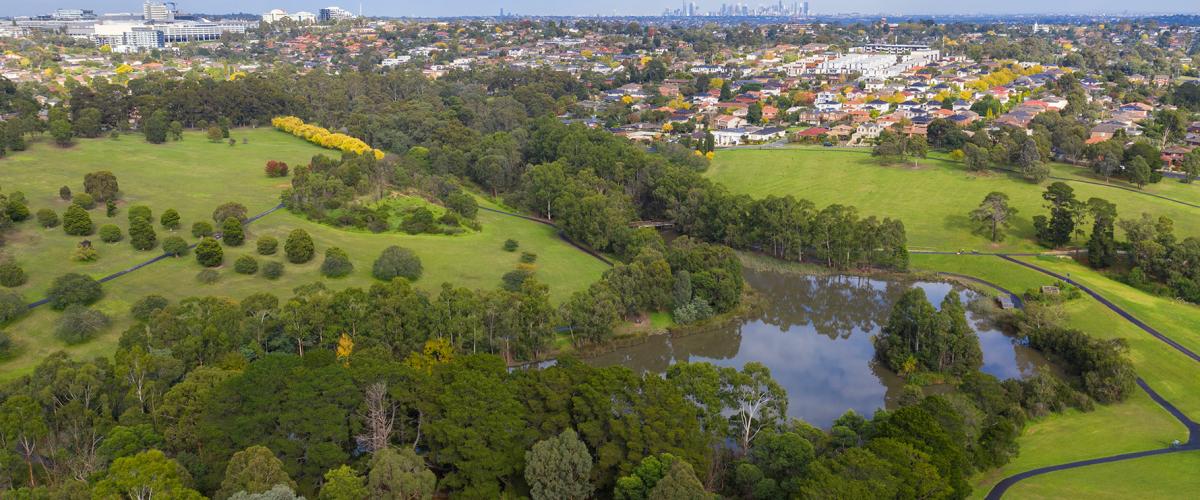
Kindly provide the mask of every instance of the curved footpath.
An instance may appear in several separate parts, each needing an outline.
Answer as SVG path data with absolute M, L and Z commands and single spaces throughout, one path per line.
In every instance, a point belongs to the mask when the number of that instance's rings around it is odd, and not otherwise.
M 1182 451 L 1200 451 L 1200 425 L 1191 419 L 1157 393 L 1142 379 L 1138 378 L 1137 383 L 1155 402 L 1183 424 L 1188 429 L 1189 437 L 1188 442 L 1179 446 L 1116 455 L 1039 468 L 1009 476 L 994 485 L 986 497 L 989 500 L 999 500 L 1010 487 L 1024 479 L 1052 472 L 1099 464 L 1108 463 Z M 1171 347 L 1196 361 L 1200 362 L 1200 356 L 1179 344 L 1160 332 L 1146 324 L 1090 288 L 1062 275 L 1035 265 L 1015 259 L 1011 254 L 995 254 L 997 257 L 1064 281 L 1077 287 L 1117 314 Z
M 1024 307 L 1023 301 L 1020 296 L 1005 288 L 999 285 L 983 279 L 969 275 L 947 272 L 939 272 L 935 273 L 939 276 L 946 276 L 969 281 L 989 287 L 1009 296 L 1016 308 L 1021 309 Z

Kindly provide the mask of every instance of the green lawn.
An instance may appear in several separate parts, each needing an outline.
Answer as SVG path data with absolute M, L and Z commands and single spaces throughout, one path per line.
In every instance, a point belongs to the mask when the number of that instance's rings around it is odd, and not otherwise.
M 1163 499 L 1193 499 L 1197 497 L 1199 483 L 1197 473 L 1200 469 L 1200 450 L 1147 457 L 1132 460 L 1089 466 L 1037 476 L 1017 483 L 1005 495 L 1005 499 L 1043 499 L 1086 498 L 1090 500 L 1146 498 Z
M 114 326 L 98 338 L 78 346 L 65 346 L 51 334 L 58 314 L 44 306 L 5 328 L 18 344 L 18 355 L 0 364 L 0 380 L 28 372 L 43 356 L 62 348 L 82 358 L 110 354 L 120 334 L 129 324 L 128 306 L 146 294 L 157 293 L 174 300 L 195 295 L 217 295 L 238 298 L 266 290 L 286 298 L 296 286 L 322 280 L 334 288 L 371 286 L 370 265 L 386 246 L 397 245 L 412 249 L 422 259 L 424 274 L 416 285 L 435 294 L 443 282 L 475 289 L 493 289 L 500 285 L 502 275 L 517 266 L 521 252 L 537 253 L 537 277 L 549 285 L 555 303 L 596 281 L 608 266 L 560 240 L 552 227 L 481 210 L 478 217 L 483 229 L 453 236 L 349 231 L 318 224 L 281 210 L 248 226 L 245 246 L 227 249 L 219 283 L 203 286 L 194 278 L 201 268 L 191 256 L 163 261 L 105 284 L 105 296 L 95 307 L 114 317 Z M 90 212 L 97 225 L 112 222 L 126 229 L 128 203 L 147 204 L 157 217 L 167 207 L 180 211 L 184 228 L 174 233 L 194 242 L 188 229 L 193 221 L 210 220 L 212 208 L 225 201 L 242 202 L 252 214 L 274 206 L 290 179 L 267 179 L 261 169 L 267 159 L 281 159 L 295 166 L 324 151 L 286 134 L 266 129 L 232 131 L 235 138 L 248 137 L 247 145 L 210 144 L 197 133 L 188 133 L 182 142 L 155 146 L 129 135 L 115 142 L 107 139 L 85 140 L 66 151 L 41 142 L 0 162 L 5 173 L 3 189 L 25 191 L 32 211 L 49 206 L 61 212 L 67 205 L 57 198 L 58 187 L 64 184 L 80 191 L 84 173 L 105 168 L 114 172 L 120 183 L 125 202 L 116 218 L 106 219 L 102 206 Z M 99 278 L 155 256 L 159 251 L 137 252 L 125 241 L 108 245 L 91 236 L 99 248 L 100 260 L 85 265 L 68 259 L 80 237 L 65 236 L 60 228 L 43 230 L 32 219 L 19 225 L 4 250 L 29 272 L 30 282 L 18 289 L 30 301 L 43 297 L 52 279 L 67 272 L 80 272 Z M 294 228 L 303 228 L 313 236 L 318 257 L 304 265 L 287 264 L 284 276 L 275 281 L 233 273 L 232 264 L 239 255 L 254 252 L 254 239 L 268 234 L 282 240 Z M 332 281 L 317 273 L 324 249 L 335 245 L 347 251 L 355 267 L 352 275 Z M 520 242 L 520 251 L 507 253 L 500 248 L 509 237 Z M 156 224 L 159 240 L 170 234 Z M 271 259 L 283 261 L 282 256 L 260 257 L 260 264 Z
M 769 195 L 790 195 L 811 200 L 819 206 L 837 203 L 855 206 L 864 214 L 899 218 L 906 226 L 910 249 L 965 250 L 1041 251 L 1033 241 L 1032 216 L 1046 213 L 1041 196 L 1046 185 L 1034 185 L 1001 172 L 969 173 L 960 164 L 937 158 L 921 160 L 919 169 L 908 165 L 883 166 L 870 156 L 869 151 L 819 148 L 719 150 L 706 176 L 736 192 L 759 198 Z M 1119 189 L 1073 182 L 1077 198 L 1102 197 L 1116 204 L 1122 217 L 1133 217 L 1145 212 L 1174 218 L 1179 236 L 1200 236 L 1200 218 L 1194 217 L 1197 209 Z M 1008 239 L 997 245 L 973 233 L 968 214 L 991 191 L 1005 192 L 1019 211 Z M 1165 179 L 1161 184 L 1148 187 L 1147 191 L 1200 202 L 1200 188 Z M 1064 175 L 1083 175 L 1067 165 L 1055 169 Z

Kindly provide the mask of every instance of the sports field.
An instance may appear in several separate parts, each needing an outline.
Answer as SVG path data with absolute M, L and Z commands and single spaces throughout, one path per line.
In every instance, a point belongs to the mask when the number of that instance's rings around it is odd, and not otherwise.
M 334 288 L 371 286 L 370 265 L 386 246 L 397 245 L 412 249 L 422 259 L 424 274 L 415 285 L 435 293 L 444 282 L 476 289 L 493 289 L 500 285 L 502 275 L 516 267 L 522 251 L 537 253 L 537 277 L 550 286 L 552 300 L 557 302 L 597 280 L 607 265 L 560 240 L 553 227 L 481 210 L 478 217 L 483 229 L 453 236 L 347 231 L 315 223 L 281 210 L 247 226 L 246 244 L 238 248 L 225 247 L 225 261 L 217 284 L 203 285 L 194 278 L 201 268 L 191 255 L 163 261 L 104 284 L 105 297 L 95 306 L 115 319 L 105 335 L 76 346 L 65 346 L 52 335 L 58 313 L 42 307 L 5 328 L 18 344 L 18 355 L 0 364 L 0 380 L 24 373 L 44 356 L 61 348 L 80 356 L 109 355 L 129 321 L 127 310 L 134 301 L 152 292 L 174 299 L 198 295 L 217 295 L 238 298 L 264 290 L 286 298 L 294 287 L 320 280 Z M 252 215 L 277 205 L 279 193 L 289 185 L 289 178 L 267 178 L 262 171 L 267 159 L 302 165 L 315 154 L 334 154 L 271 128 L 233 130 L 237 146 L 208 142 L 201 133 L 186 133 L 183 141 L 157 145 L 145 143 L 140 136 L 126 135 L 115 141 L 108 139 L 80 140 L 73 148 L 63 149 L 39 141 L 27 151 L 13 154 L 0 162 L 4 171 L 3 192 L 24 191 L 31 212 L 48 207 L 61 214 L 69 204 L 57 196 L 62 184 L 80 193 L 85 173 L 107 169 L 116 175 L 122 191 L 119 214 L 109 219 L 102 205 L 89 212 L 96 226 L 111 223 L 120 226 L 127 239 L 116 243 L 102 243 L 97 236 L 86 237 L 99 248 L 99 261 L 81 264 L 69 259 L 81 237 L 66 236 L 61 227 L 43 230 L 32 217 L 12 231 L 3 250 L 26 270 L 30 281 L 17 289 L 29 302 L 43 297 L 53 278 L 68 272 L 81 272 L 99 278 L 159 255 L 161 250 L 138 252 L 129 245 L 127 207 L 140 203 L 152 208 L 158 240 L 174 233 L 193 243 L 189 228 L 194 221 L 211 221 L 211 212 L 217 205 L 229 201 L 242 202 Z M 315 240 L 317 257 L 303 265 L 286 264 L 284 276 L 274 282 L 259 275 L 239 275 L 232 270 L 232 264 L 241 254 L 254 254 L 254 239 L 268 234 L 282 240 L 294 228 L 304 228 Z M 346 250 L 356 268 L 350 276 L 331 281 L 318 273 L 323 251 L 332 245 Z M 180 212 L 183 228 L 172 233 L 162 228 L 156 218 L 168 207 Z M 509 238 L 519 241 L 520 252 L 504 252 L 501 245 Z M 260 265 L 269 260 L 284 262 L 282 255 L 259 257 Z

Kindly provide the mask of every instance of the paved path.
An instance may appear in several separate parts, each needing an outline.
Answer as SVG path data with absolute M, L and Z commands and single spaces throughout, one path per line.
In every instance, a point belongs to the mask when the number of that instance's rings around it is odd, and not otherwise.
M 940 276 L 947 276 L 970 281 L 981 284 L 994 289 L 1009 296 L 1016 308 L 1023 309 L 1024 305 L 1020 296 L 1004 288 L 997 284 L 973 276 L 948 272 L 936 272 Z

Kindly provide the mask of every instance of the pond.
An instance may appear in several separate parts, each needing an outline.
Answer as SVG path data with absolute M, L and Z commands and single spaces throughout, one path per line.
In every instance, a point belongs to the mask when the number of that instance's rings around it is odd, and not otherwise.
M 868 417 L 878 408 L 891 406 L 904 384 L 896 374 L 874 361 L 872 338 L 886 322 L 892 305 L 910 287 L 921 287 L 936 308 L 948 293 L 960 293 L 965 304 L 979 297 L 975 292 L 947 283 L 872 279 L 849 276 L 811 276 L 746 269 L 745 281 L 765 298 L 761 310 L 710 330 L 678 338 L 654 337 L 643 343 L 586 360 L 596 366 L 622 365 L 640 372 L 663 373 L 674 362 L 704 362 L 738 368 L 753 360 L 764 364 L 789 395 L 788 414 L 824 428 L 849 408 Z M 1001 379 L 1028 377 L 1047 362 L 1039 353 L 1017 342 L 968 309 L 967 318 L 979 337 L 984 359 L 982 370 Z

